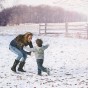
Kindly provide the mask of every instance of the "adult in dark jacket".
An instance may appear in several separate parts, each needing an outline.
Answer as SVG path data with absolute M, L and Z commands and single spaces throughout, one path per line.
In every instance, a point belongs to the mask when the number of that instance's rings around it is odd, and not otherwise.
M 28 44 L 30 48 L 33 48 L 32 42 L 31 42 L 33 34 L 30 32 L 28 32 L 22 35 L 19 35 L 10 42 L 9 49 L 13 52 L 19 56 L 15 59 L 15 60 L 12 67 L 11 68 L 12 71 L 16 72 L 16 68 L 19 62 L 20 62 L 18 69 L 18 71 L 25 72 L 27 72 L 23 70 L 23 66 L 24 67 L 27 56 L 28 53 L 30 56 L 31 52 L 27 52 L 23 50 L 24 45 L 25 46 L 28 46 Z

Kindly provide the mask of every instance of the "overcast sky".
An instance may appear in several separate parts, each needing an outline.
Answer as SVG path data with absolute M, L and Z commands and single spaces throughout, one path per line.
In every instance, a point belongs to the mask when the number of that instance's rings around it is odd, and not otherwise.
M 10 6 L 22 4 L 29 5 L 35 5 L 33 6 L 43 4 L 47 5 L 56 6 L 62 7 L 67 10 L 71 10 L 72 12 L 72 10 L 80 12 L 88 15 L 88 0 L 6 0 L 6 2 L 4 2 L 5 7 L 9 7 Z

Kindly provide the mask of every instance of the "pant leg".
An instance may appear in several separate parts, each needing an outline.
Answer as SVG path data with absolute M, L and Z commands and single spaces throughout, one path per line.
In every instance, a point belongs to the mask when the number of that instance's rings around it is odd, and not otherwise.
M 41 75 L 41 69 L 38 68 L 38 75 Z
M 41 71 L 39 70 L 46 72 L 46 68 L 44 67 L 43 66 L 43 59 L 37 59 L 38 71 L 39 72 Z
M 41 61 L 40 63 L 38 59 L 37 61 L 38 71 L 38 75 L 41 75 L 41 69 L 39 68 L 41 65 Z
M 21 51 L 23 55 L 22 59 L 20 60 L 23 62 L 25 62 L 27 57 L 27 52 L 26 52 L 23 50 L 21 50 Z
M 11 51 L 17 55 L 19 56 L 16 58 L 16 60 L 20 60 L 23 56 L 22 52 L 18 49 L 10 45 L 9 48 Z

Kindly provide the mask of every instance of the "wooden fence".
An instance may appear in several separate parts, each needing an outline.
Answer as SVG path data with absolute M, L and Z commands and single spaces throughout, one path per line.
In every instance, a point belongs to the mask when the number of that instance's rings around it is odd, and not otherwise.
M 69 23 L 68 22 L 64 23 L 43 23 L 39 24 L 39 34 L 63 34 L 67 36 L 69 36 L 73 34 L 74 35 L 81 37 L 87 38 L 88 40 L 88 23 L 86 22 L 73 22 Z

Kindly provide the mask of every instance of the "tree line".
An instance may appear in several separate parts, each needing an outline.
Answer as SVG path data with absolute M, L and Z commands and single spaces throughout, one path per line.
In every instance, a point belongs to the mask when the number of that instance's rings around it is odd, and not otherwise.
M 70 22 L 75 21 L 73 22 L 82 21 L 86 21 L 86 16 L 82 14 L 75 12 L 71 11 L 67 11 L 62 8 L 58 7 L 53 7 L 44 5 L 36 6 L 32 6 L 18 5 L 20 6 L 16 6 L 2 10 L 0 13 L 0 24 L 1 26 L 12 25 L 16 24 L 18 25 L 22 23 L 59 23 L 66 22 L 66 21 Z

